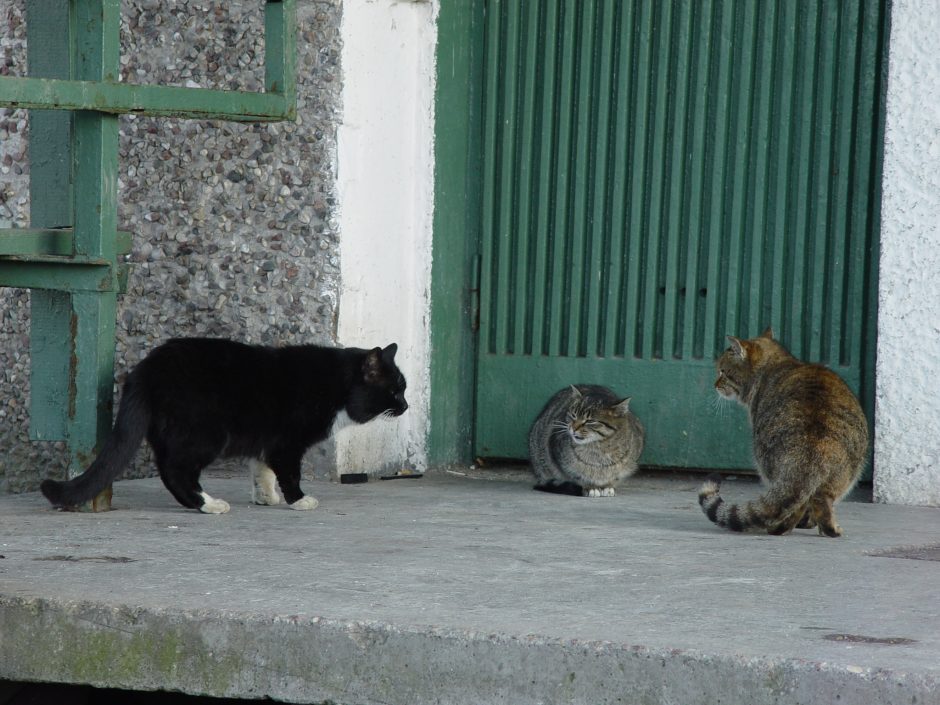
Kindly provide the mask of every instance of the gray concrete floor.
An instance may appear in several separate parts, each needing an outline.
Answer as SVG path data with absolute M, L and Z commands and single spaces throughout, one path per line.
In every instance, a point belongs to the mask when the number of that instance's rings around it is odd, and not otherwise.
M 837 512 L 846 536 L 830 540 L 802 530 L 785 537 L 734 534 L 710 525 L 696 504 L 699 475 L 647 473 L 632 479 L 612 498 L 578 498 L 534 493 L 527 473 L 518 469 L 437 472 L 415 479 L 346 485 L 320 480 L 305 483 L 321 505 L 311 512 L 251 505 L 248 474 L 213 472 L 203 483 L 209 493 L 232 503 L 231 513 L 210 517 L 179 507 L 156 479 L 117 482 L 112 513 L 94 514 L 55 512 L 35 493 L 0 498 L 0 679 L 80 683 L 132 689 L 162 689 L 217 696 L 342 703 L 665 703 L 678 705 L 820 703 L 940 703 L 940 510 L 843 501 Z M 751 477 L 724 483 L 726 499 L 753 497 L 759 489 Z

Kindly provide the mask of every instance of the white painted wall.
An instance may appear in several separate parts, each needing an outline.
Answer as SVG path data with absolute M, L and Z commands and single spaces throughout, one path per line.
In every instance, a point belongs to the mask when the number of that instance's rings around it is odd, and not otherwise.
M 404 0 L 347 0 L 343 6 L 343 116 L 338 135 L 338 190 L 340 202 L 341 279 L 337 341 L 344 346 L 371 347 L 398 342 L 397 361 L 408 381 L 409 410 L 399 419 L 349 427 L 337 435 L 337 467 L 340 472 L 374 472 L 404 467 L 425 470 L 429 398 L 429 304 L 433 198 L 434 80 L 437 2 L 416 2 Z
M 878 341 L 874 483 L 876 501 L 894 503 L 940 506 L 940 106 L 940 14 L 935 0 L 894 0 L 891 6 L 891 24 L 883 186 Z

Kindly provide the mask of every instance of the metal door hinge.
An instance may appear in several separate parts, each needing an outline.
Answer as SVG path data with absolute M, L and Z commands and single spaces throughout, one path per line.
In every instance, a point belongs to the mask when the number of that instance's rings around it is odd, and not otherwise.
M 481 271 L 481 255 L 477 254 L 472 257 L 470 274 L 469 303 L 470 325 L 472 333 L 477 333 L 480 325 L 480 293 Z

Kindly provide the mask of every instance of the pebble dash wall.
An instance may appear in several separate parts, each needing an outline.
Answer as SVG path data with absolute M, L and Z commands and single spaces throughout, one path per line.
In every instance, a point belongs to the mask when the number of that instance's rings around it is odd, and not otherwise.
M 341 0 L 298 0 L 298 120 L 293 124 L 242 125 L 229 122 L 121 117 L 118 227 L 134 234 L 128 292 L 119 300 L 115 368 L 117 390 L 129 369 L 154 345 L 172 336 L 221 336 L 262 344 L 335 343 L 336 333 L 339 257 L 335 187 L 336 137 L 340 111 Z M 135 0 L 122 4 L 122 81 L 226 89 L 259 90 L 263 87 L 263 3 L 258 0 Z M 64 476 L 66 460 L 62 443 L 32 443 L 28 436 L 29 362 L 29 292 L 0 288 L 0 492 L 33 490 L 42 478 Z M 0 109 L 0 227 L 28 226 L 29 127 L 26 112 Z M 26 55 L 25 1 L 9 0 L 0 5 L 0 74 L 25 75 Z M 308 453 L 305 470 L 320 475 L 330 472 L 336 451 L 329 444 Z M 154 471 L 148 449 L 142 449 L 127 476 L 147 476 Z

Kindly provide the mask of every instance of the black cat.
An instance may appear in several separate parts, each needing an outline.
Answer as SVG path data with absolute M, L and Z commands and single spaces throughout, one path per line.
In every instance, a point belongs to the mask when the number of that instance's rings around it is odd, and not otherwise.
M 337 415 L 344 411 L 353 422 L 364 423 L 380 415 L 397 417 L 406 411 L 405 379 L 393 360 L 398 347 L 394 343 L 383 349 L 333 348 L 309 345 L 278 348 L 249 345 L 221 339 L 183 338 L 169 341 L 150 352 L 128 375 L 114 427 L 97 458 L 80 476 L 65 482 L 45 480 L 40 489 L 54 506 L 75 507 L 92 499 L 114 481 L 131 460 L 144 436 L 151 445 L 161 480 L 181 505 L 208 513 L 226 513 L 230 505 L 205 493 L 199 483 L 200 472 L 217 457 L 251 457 L 261 504 L 277 504 L 280 500 L 274 482 L 275 476 L 287 503 L 295 509 L 312 509 L 318 502 L 300 489 L 301 460 L 308 447 L 328 437 Z

